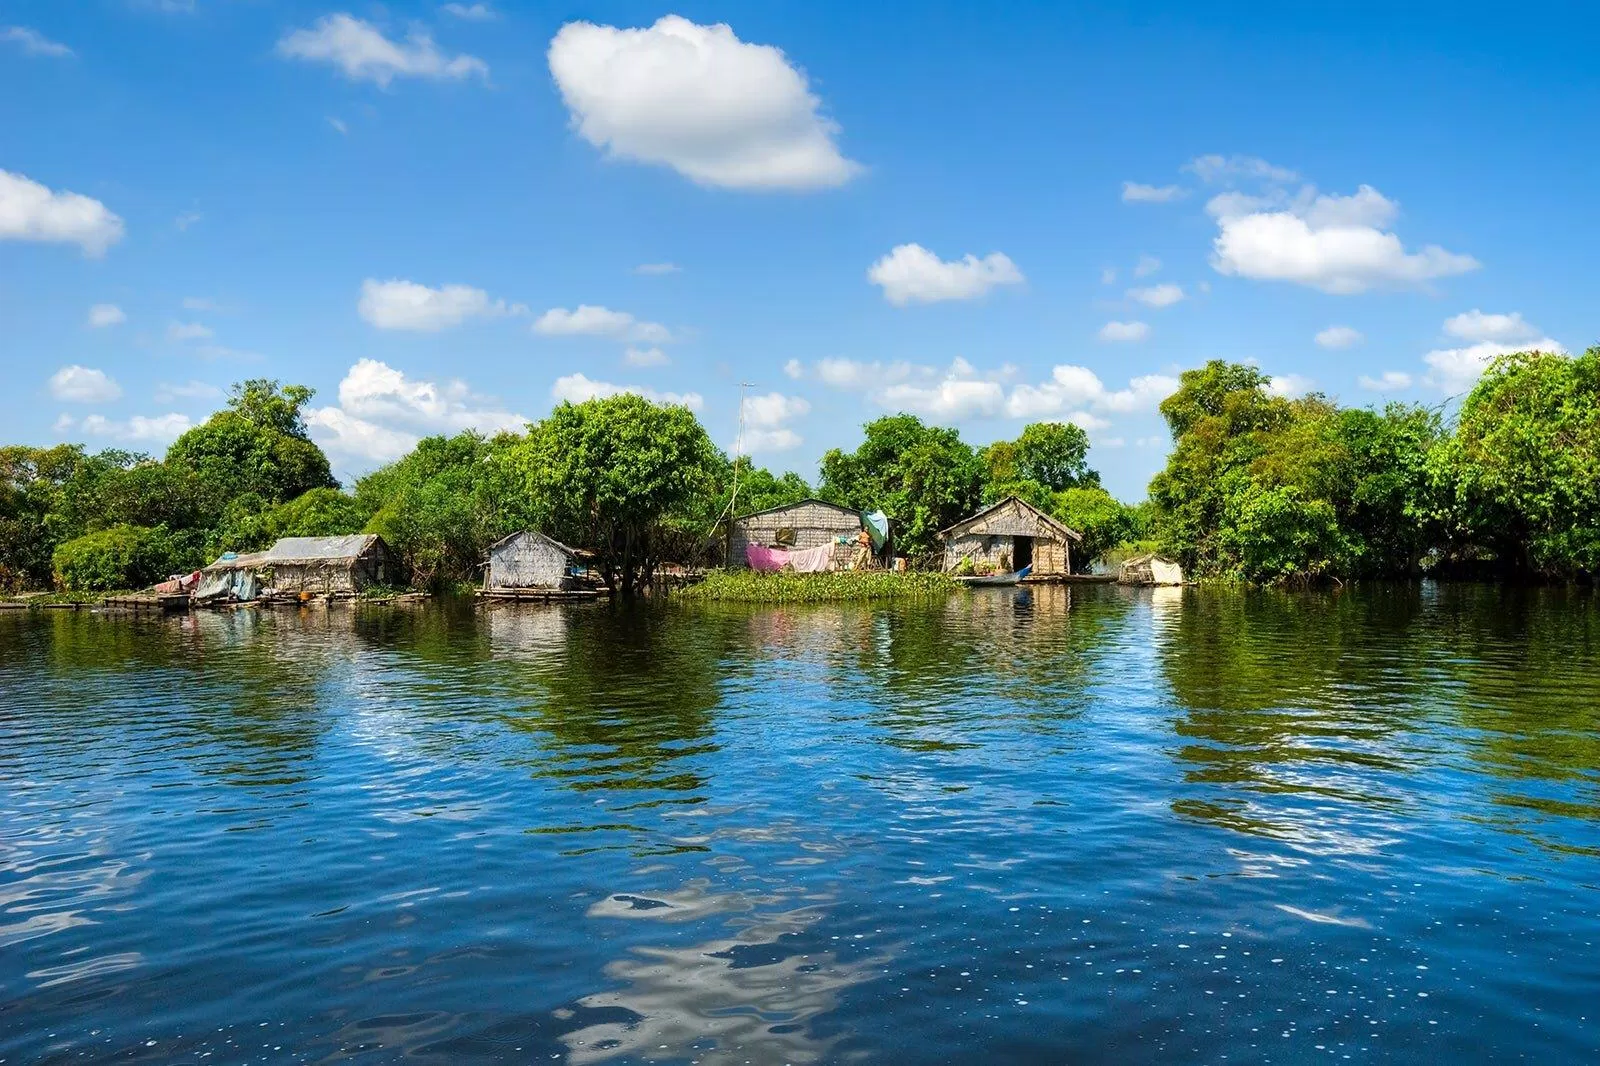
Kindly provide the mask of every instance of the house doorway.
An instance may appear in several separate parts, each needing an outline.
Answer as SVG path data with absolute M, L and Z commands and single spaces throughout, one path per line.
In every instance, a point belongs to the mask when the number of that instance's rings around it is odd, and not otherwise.
M 1025 536 L 1017 536 L 1013 538 L 1012 562 L 1014 570 L 1020 570 L 1031 565 L 1033 561 L 1033 538 Z

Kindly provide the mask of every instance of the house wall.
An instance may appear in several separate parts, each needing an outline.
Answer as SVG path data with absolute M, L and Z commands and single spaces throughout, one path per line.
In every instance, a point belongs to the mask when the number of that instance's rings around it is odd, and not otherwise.
M 727 565 L 734 567 L 746 567 L 746 547 L 751 544 L 762 546 L 774 544 L 778 528 L 793 528 L 797 531 L 793 548 L 802 550 L 830 542 L 838 536 L 856 536 L 863 527 L 859 515 L 812 503 L 806 503 L 733 522 L 729 533 Z M 855 554 L 854 544 L 836 546 L 834 553 L 834 566 L 846 566 Z
M 401 582 L 400 566 L 389 553 L 375 547 L 357 559 L 332 559 L 301 563 L 275 563 L 262 568 L 271 575 L 264 584 L 282 593 L 353 593 L 378 585 L 395 585 Z
M 568 574 L 569 558 L 563 551 L 543 538 L 527 534 L 521 534 L 490 550 L 486 586 L 490 588 L 537 588 L 560 589 L 570 588 L 572 583 Z
M 303 564 L 275 564 L 270 567 L 270 579 L 264 583 L 281 593 L 310 592 L 314 593 L 355 592 L 373 582 L 358 579 L 356 565 L 350 560 L 329 560 L 331 561 Z
M 1014 538 L 1020 536 L 1033 537 L 1033 560 L 1031 573 L 1036 576 L 1070 573 L 1070 544 L 1057 530 L 1014 502 L 959 528 L 946 537 L 944 564 L 946 570 L 954 569 L 964 557 L 971 556 L 975 564 L 1004 565 L 1002 557 L 1015 561 Z

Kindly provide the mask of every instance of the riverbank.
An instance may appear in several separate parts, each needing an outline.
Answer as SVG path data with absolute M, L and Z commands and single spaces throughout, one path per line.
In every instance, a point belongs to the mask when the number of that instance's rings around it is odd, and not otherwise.
M 786 571 L 769 574 L 746 570 L 717 570 L 709 573 L 703 581 L 687 587 L 678 595 L 689 601 L 771 603 L 811 603 L 941 598 L 952 593 L 960 586 L 945 574 L 926 572 L 856 571 L 803 574 Z

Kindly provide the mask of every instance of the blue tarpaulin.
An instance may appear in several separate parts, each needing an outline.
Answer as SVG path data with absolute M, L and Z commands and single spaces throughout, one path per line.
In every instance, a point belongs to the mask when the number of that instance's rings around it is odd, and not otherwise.
M 863 523 L 869 534 L 875 551 L 881 551 L 887 540 L 889 527 L 887 517 L 880 509 L 862 515 Z

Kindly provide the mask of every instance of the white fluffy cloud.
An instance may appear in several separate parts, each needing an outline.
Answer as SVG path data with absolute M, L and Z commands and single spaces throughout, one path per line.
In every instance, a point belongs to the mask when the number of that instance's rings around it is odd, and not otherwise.
M 784 365 L 783 370 L 786 376 L 794 380 L 798 380 L 804 377 L 804 367 L 800 360 L 791 357 Z
M 682 405 L 694 411 L 700 411 L 704 405 L 703 397 L 699 393 L 691 392 L 683 393 L 665 392 L 645 387 L 630 385 L 620 385 L 591 379 L 580 372 L 557 378 L 551 389 L 551 398 L 558 402 L 580 403 L 590 399 L 604 398 L 627 393 L 638 395 L 657 403 Z
M 980 378 L 970 364 L 958 357 L 943 375 L 935 377 L 927 373 L 919 374 L 918 379 L 889 385 L 879 391 L 878 400 L 885 407 L 896 408 L 943 421 L 962 421 L 970 418 L 997 415 L 1004 410 L 1005 394 L 1003 385 L 992 378 Z
M 1170 282 L 1147 287 L 1129 289 L 1126 294 L 1128 298 L 1154 308 L 1163 308 L 1181 301 L 1185 295 L 1181 287 Z
M 90 308 L 87 318 L 87 324 L 92 328 L 103 328 L 122 323 L 126 321 L 126 315 L 121 308 L 113 304 L 96 304 Z
M 1397 371 L 1387 371 L 1375 378 L 1368 375 L 1361 375 L 1358 379 L 1358 384 L 1363 390 L 1382 392 L 1389 392 L 1400 391 L 1410 388 L 1412 384 L 1412 377 L 1408 373 Z
M 775 391 L 770 393 L 745 398 L 743 410 L 744 428 L 741 448 L 736 449 L 742 454 L 751 454 L 789 450 L 803 443 L 803 438 L 786 423 L 810 413 L 811 405 L 805 398 L 787 396 Z
M 174 321 L 169 324 L 167 333 L 168 339 L 175 342 L 210 339 L 214 336 L 214 331 L 209 327 L 201 323 L 185 323 Z
M 81 403 L 99 403 L 110 402 L 120 398 L 122 394 L 121 386 L 103 371 L 74 364 L 62 367 L 49 380 L 49 388 L 52 396 L 58 400 Z
M 460 19 L 471 21 L 486 21 L 496 18 L 496 13 L 488 4 L 480 2 L 468 4 L 453 2 L 444 4 L 441 9 L 445 13 Z
M 471 429 L 490 434 L 502 431 L 521 431 L 528 419 L 498 407 L 472 393 L 465 383 L 455 379 L 441 383 L 413 378 L 381 361 L 365 358 L 352 365 L 338 387 L 339 405 L 307 409 L 305 419 L 314 439 L 327 450 L 351 461 L 386 462 L 406 453 L 422 435 L 437 433 L 451 434 Z
M 73 192 L 57 192 L 20 174 L 0 170 L 0 240 L 71 243 L 79 246 L 87 256 L 98 257 L 123 237 L 123 221 L 97 200 Z
M 1162 268 L 1161 259 L 1144 253 L 1139 259 L 1132 271 L 1134 277 L 1139 278 L 1145 277 L 1157 272 Z
M 548 65 L 579 135 L 614 158 L 666 165 L 700 184 L 743 189 L 806 189 L 842 185 L 862 169 L 841 154 L 835 142 L 838 126 L 820 113 L 821 100 L 810 91 L 805 75 L 776 47 L 742 42 L 726 24 L 702 26 L 672 14 L 643 29 L 623 29 L 578 21 L 564 25 L 549 44 Z
M 1507 344 L 1515 344 L 1530 341 L 1540 336 L 1541 330 L 1525 320 L 1519 311 L 1506 314 L 1488 314 L 1475 309 L 1451 317 L 1444 322 L 1443 330 L 1454 337 L 1473 342 L 1490 341 Z
M 1309 393 L 1316 384 L 1313 380 L 1304 376 L 1290 373 L 1288 374 L 1272 376 L 1263 389 L 1270 395 L 1285 398 L 1295 398 Z
M 944 261 L 917 243 L 899 245 L 870 267 L 867 274 L 870 281 L 882 288 L 885 298 L 897 306 L 953 300 L 965 300 L 980 297 L 996 286 L 1018 284 L 1024 281 L 1023 275 L 1009 258 L 998 251 L 981 258 L 969 254 L 957 261 Z
M 1348 326 L 1336 325 L 1321 330 L 1314 337 L 1315 343 L 1326 349 L 1341 349 L 1353 346 L 1364 340 L 1364 336 L 1360 331 Z
M 958 358 L 947 369 L 901 362 L 861 362 L 838 358 L 821 360 L 815 365 L 816 376 L 831 388 L 863 392 L 876 405 L 892 410 L 903 410 L 945 422 L 1000 416 L 1023 419 L 1057 418 L 1071 421 L 1093 431 L 1108 427 L 1105 415 L 1134 413 L 1151 410 L 1178 387 L 1178 379 L 1160 374 L 1135 377 L 1123 389 L 1109 389 L 1094 372 L 1085 367 L 1069 365 L 1054 366 L 1050 378 L 1042 383 L 1019 383 L 1007 388 L 1007 381 L 1015 377 L 1016 368 L 1008 366 L 983 374 L 966 361 Z
M 576 309 L 554 308 L 547 311 L 536 320 L 533 329 L 540 334 L 554 336 L 592 335 L 624 338 L 648 344 L 668 343 L 672 338 L 670 329 L 658 323 L 637 320 L 632 314 L 594 305 L 579 305 Z
M 1165 203 L 1181 198 L 1185 191 L 1176 185 L 1157 186 L 1125 181 L 1122 188 L 1121 199 L 1129 203 Z
M 1422 359 L 1429 369 L 1425 379 L 1427 383 L 1449 394 L 1465 392 L 1473 386 L 1491 361 L 1500 355 L 1529 350 L 1564 353 L 1565 347 L 1525 320 L 1520 312 L 1491 315 L 1476 309 L 1446 319 L 1442 330 L 1448 335 L 1471 343 L 1459 347 L 1436 349 L 1425 354 Z
M 61 58 L 68 58 L 74 55 L 72 49 L 63 44 L 50 40 L 31 28 L 16 26 L 0 27 L 0 41 L 18 46 L 25 54 Z
M 465 54 L 446 56 L 424 30 L 413 30 L 403 42 L 390 40 L 374 25 L 345 13 L 325 15 L 309 27 L 288 33 L 277 44 L 278 53 L 284 57 L 333 64 L 350 80 L 369 80 L 385 88 L 397 77 L 414 77 L 440 80 L 463 79 L 476 75 L 487 78 L 489 67 L 479 58 Z
M 58 435 L 80 434 L 84 436 L 107 438 L 133 443 L 150 444 L 162 444 L 170 442 L 192 427 L 192 422 L 187 415 L 175 413 L 153 416 L 134 415 L 125 420 L 111 419 L 99 414 L 91 414 L 78 419 L 64 414 L 57 419 L 54 428 Z
M 469 318 L 502 316 L 518 309 L 508 307 L 504 300 L 492 300 L 484 290 L 462 285 L 449 285 L 433 288 L 407 280 L 395 279 L 380 281 L 368 278 L 363 282 L 357 310 L 361 318 L 379 329 L 433 332 L 459 325 Z
M 628 365 L 638 367 L 646 367 L 663 366 L 669 364 L 670 360 L 666 353 L 659 347 L 642 348 L 630 346 L 624 351 L 624 360 Z
M 1108 321 L 1098 332 L 1097 336 L 1103 341 L 1120 342 L 1136 342 L 1144 340 L 1150 333 L 1149 324 L 1139 321 Z
M 1387 230 L 1398 212 L 1398 205 L 1366 184 L 1351 196 L 1320 195 L 1309 185 L 1292 197 L 1280 189 L 1270 188 L 1259 195 L 1228 191 L 1215 196 L 1206 206 L 1220 227 L 1213 244 L 1212 266 L 1220 273 L 1256 279 L 1289 281 L 1333 294 L 1354 294 L 1376 287 L 1418 285 L 1434 279 L 1468 272 L 1481 266 L 1475 258 L 1430 245 L 1409 253 L 1396 234 Z
M 1103 426 L 1105 421 L 1090 416 L 1090 412 L 1127 414 L 1153 409 L 1179 386 L 1178 379 L 1165 375 L 1144 375 L 1131 379 L 1127 387 L 1116 390 L 1108 389 L 1096 373 L 1086 367 L 1064 364 L 1053 368 L 1050 379 L 1040 384 L 1022 384 L 1014 388 L 1007 404 L 1007 413 L 1014 418 L 1033 418 L 1065 416 L 1088 429 Z

